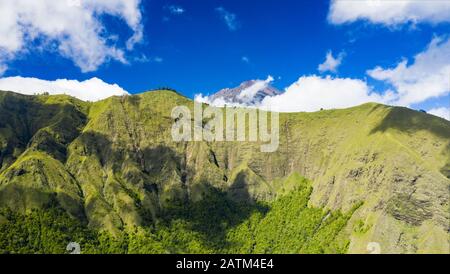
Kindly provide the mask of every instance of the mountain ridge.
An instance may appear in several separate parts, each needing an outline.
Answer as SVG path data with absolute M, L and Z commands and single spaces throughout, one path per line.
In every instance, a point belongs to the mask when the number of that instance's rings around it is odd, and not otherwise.
M 350 240 L 347 252 L 365 252 L 367 241 L 379 241 L 386 252 L 444 252 L 448 247 L 448 199 L 450 148 L 450 123 L 443 119 L 404 108 L 392 107 L 371 103 L 347 109 L 321 111 L 313 113 L 284 113 L 280 115 L 281 134 L 279 151 L 272 154 L 260 154 L 257 149 L 258 145 L 247 142 L 217 143 L 172 143 L 170 135 L 172 120 L 170 113 L 174 106 L 185 105 L 192 109 L 194 102 L 171 91 L 155 91 L 132 96 L 113 97 L 94 103 L 85 102 L 66 96 L 26 96 L 0 91 L 0 156 L 0 205 L 10 207 L 19 212 L 27 212 L 32 208 L 45 208 L 55 193 L 57 202 L 72 216 L 87 222 L 90 228 L 107 230 L 114 234 L 131 227 L 155 223 L 171 206 L 202 201 L 212 187 L 225 192 L 233 201 L 241 203 L 272 202 L 295 189 L 298 179 L 291 181 L 285 179 L 297 172 L 313 182 L 308 206 L 336 211 L 350 212 L 360 202 L 364 203 L 352 215 L 339 235 Z M 388 235 L 382 233 L 387 229 L 393 232 Z

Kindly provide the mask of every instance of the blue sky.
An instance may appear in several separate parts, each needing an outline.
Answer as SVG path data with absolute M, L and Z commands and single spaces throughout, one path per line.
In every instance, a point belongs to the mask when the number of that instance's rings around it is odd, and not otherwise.
M 210 94 L 226 87 L 233 87 L 246 80 L 255 79 L 266 79 L 270 74 L 275 79 L 271 84 L 282 90 L 291 86 L 302 77 L 317 76 L 316 80 L 325 79 L 353 79 L 364 82 L 370 89 L 367 93 L 384 95 L 389 89 L 396 93 L 407 93 L 416 87 L 405 86 L 412 80 L 398 73 L 389 77 L 383 76 L 372 77 L 368 72 L 378 67 L 385 72 L 398 66 L 404 59 L 411 75 L 417 72 L 414 66 L 414 56 L 427 52 L 434 40 L 437 44 L 436 54 L 442 54 L 445 62 L 434 69 L 419 68 L 418 77 L 424 78 L 423 73 L 431 74 L 444 71 L 450 60 L 446 46 L 450 33 L 450 10 L 444 0 L 431 12 L 418 12 L 413 19 L 408 17 L 408 10 L 402 7 L 394 17 L 386 17 L 383 9 L 371 11 L 357 7 L 348 8 L 337 2 L 333 16 L 330 1 L 229 0 L 187 1 L 157 0 L 134 1 L 135 14 L 122 12 L 118 3 L 116 12 L 110 12 L 110 7 L 93 7 L 91 15 L 102 27 L 101 31 L 94 32 L 105 44 L 103 49 L 119 49 L 122 53 L 111 53 L 103 59 L 93 53 L 77 52 L 77 48 L 61 49 L 61 34 L 49 31 L 38 22 L 33 33 L 39 33 L 36 37 L 22 39 L 19 50 L 10 46 L 6 51 L 0 42 L 0 62 L 5 67 L 3 77 L 32 77 L 44 80 L 69 79 L 83 81 L 96 77 L 109 84 L 116 84 L 131 94 L 159 87 L 173 87 L 192 99 L 197 93 Z M 422 98 L 409 100 L 397 99 L 389 101 L 415 108 L 433 109 L 449 107 L 450 73 L 447 78 L 447 87 Z M 318 66 L 324 62 L 328 52 L 336 60 L 340 58 L 340 64 L 326 71 L 319 71 Z M 143 34 L 132 47 L 127 48 L 127 41 L 136 33 Z M 92 56 L 97 58 L 94 65 L 81 63 Z M 84 6 L 83 0 L 69 0 L 77 5 Z M 31 31 L 22 30 L 25 37 L 31 36 Z M 29 13 L 33 21 L 37 15 Z M 72 32 L 68 31 L 64 35 L 70 36 Z M 353 14 L 346 14 L 349 9 Z

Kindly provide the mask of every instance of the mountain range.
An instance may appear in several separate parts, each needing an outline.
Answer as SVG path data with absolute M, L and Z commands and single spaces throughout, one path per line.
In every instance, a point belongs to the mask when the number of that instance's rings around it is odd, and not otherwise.
M 44 95 L 28 96 L 0 90 L 0 240 L 0 253 L 65 253 L 68 242 L 79 242 L 83 253 L 367 253 L 371 244 L 376 243 L 382 253 L 449 253 L 450 219 L 449 203 L 450 173 L 450 121 L 406 108 L 370 103 L 347 109 L 326 110 L 312 113 L 280 113 L 280 147 L 275 153 L 261 153 L 259 142 L 174 142 L 171 137 L 172 119 L 171 112 L 174 107 L 184 105 L 193 110 L 193 101 L 171 90 L 157 90 L 136 95 L 116 96 L 97 102 L 85 102 L 66 95 Z M 223 90 L 217 95 L 239 101 L 234 90 Z M 266 88 L 256 98 L 279 93 L 276 89 Z M 242 91 L 254 83 L 248 82 L 237 88 Z

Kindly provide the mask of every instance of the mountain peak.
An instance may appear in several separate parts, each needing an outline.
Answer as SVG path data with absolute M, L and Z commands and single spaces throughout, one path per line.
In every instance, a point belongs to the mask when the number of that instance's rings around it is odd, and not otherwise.
M 253 105 L 261 103 L 265 97 L 270 96 L 275 96 L 283 93 L 269 84 L 273 81 L 273 78 L 269 76 L 267 80 L 250 80 L 242 82 L 239 86 L 232 88 L 225 88 L 210 96 L 209 98 L 211 102 L 216 102 L 218 101 L 223 102 L 226 104 L 251 104 Z

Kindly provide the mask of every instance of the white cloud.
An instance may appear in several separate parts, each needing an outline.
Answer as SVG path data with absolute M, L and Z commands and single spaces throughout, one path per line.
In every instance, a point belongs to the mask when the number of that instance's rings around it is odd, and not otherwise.
M 242 90 L 237 96 L 237 98 L 245 104 L 246 104 L 252 101 L 255 96 L 258 92 L 259 91 L 264 89 L 270 85 L 270 83 L 274 81 L 273 77 L 269 75 L 267 79 L 263 81 L 261 80 L 257 80 L 250 86 Z
M 232 106 L 240 106 L 240 104 L 236 104 L 228 102 L 222 97 L 216 98 L 215 100 L 211 100 L 210 96 L 204 96 L 204 95 L 200 93 L 201 94 L 196 94 L 194 97 L 194 101 L 203 103 L 217 107 Z
M 352 22 L 359 20 L 366 20 L 372 23 L 383 24 L 391 26 L 407 23 L 415 23 L 426 22 L 435 24 L 442 22 L 450 22 L 450 1 L 441 1 L 397 0 L 393 1 L 387 0 L 362 0 L 358 1 L 340 0 L 332 0 L 328 16 L 328 20 L 332 23 L 336 24 L 340 24 Z
M 253 85 L 239 94 L 240 104 L 230 104 L 235 106 L 252 107 L 275 110 L 283 112 L 316 111 L 321 109 L 346 108 L 369 102 L 374 102 L 392 105 L 410 106 L 421 103 L 433 98 L 441 98 L 450 94 L 450 37 L 444 38 L 438 37 L 433 39 L 423 51 L 414 56 L 412 61 L 404 60 L 391 68 L 376 67 L 366 73 L 374 79 L 381 81 L 393 87 L 389 89 L 375 91 L 364 79 L 342 78 L 328 76 L 324 77 L 313 75 L 300 77 L 297 81 L 288 87 L 281 95 L 265 97 L 262 101 L 254 99 L 257 90 L 274 80 L 270 77 L 264 81 L 258 81 Z M 339 57 L 335 59 L 330 51 L 328 60 L 318 68 L 323 71 L 337 69 Z M 230 105 L 224 98 L 218 98 L 211 102 L 209 97 L 200 96 L 196 96 L 197 100 L 217 106 Z M 447 117 L 448 109 L 438 108 L 429 111 L 436 115 Z
M 146 56 L 148 55 L 142 54 L 139 56 L 135 56 L 133 59 L 133 61 L 141 63 L 147 63 L 149 62 L 162 63 L 164 60 L 165 59 L 159 56 L 151 57 Z
M 450 121 L 450 108 L 440 107 L 442 108 L 434 108 L 429 110 L 428 113 L 445 119 Z
M 245 63 L 250 63 L 250 59 L 246 56 L 244 56 L 240 59 Z
M 305 76 L 300 77 L 296 82 L 287 87 L 282 94 L 273 96 L 267 96 L 262 99 L 255 100 L 258 92 L 259 91 L 268 87 L 275 80 L 270 74 L 266 80 L 254 80 L 252 85 L 244 89 L 235 97 L 240 100 L 231 102 L 228 98 L 223 97 L 205 96 L 199 94 L 194 97 L 196 101 L 212 105 L 218 107 L 228 106 L 241 107 L 254 107 L 267 110 L 282 112 L 311 112 L 326 109 L 346 108 L 369 102 L 386 103 L 392 98 L 392 92 L 388 91 L 381 95 L 373 91 L 366 81 L 349 78 L 341 78 L 329 76 L 324 77 L 315 75 Z
M 445 39 L 437 37 L 433 39 L 424 51 L 416 55 L 410 63 L 406 60 L 402 61 L 393 68 L 384 68 L 378 67 L 367 71 L 368 75 L 377 80 L 382 81 L 392 86 L 392 90 L 376 91 L 368 85 L 366 80 L 358 79 L 333 77 L 329 76 L 323 77 L 314 75 L 301 77 L 286 89 L 281 95 L 265 97 L 262 101 L 254 99 L 256 91 L 270 84 L 274 78 L 270 77 L 264 81 L 257 81 L 247 89 L 242 91 L 238 96 L 241 103 L 230 105 L 249 107 L 256 107 L 275 110 L 283 112 L 316 111 L 321 109 L 346 108 L 369 102 L 374 102 L 394 105 L 409 106 L 421 103 L 433 98 L 442 98 L 450 93 L 450 38 Z M 330 51 L 328 60 L 335 60 L 319 67 L 322 71 L 336 69 L 338 63 Z M 197 96 L 198 100 L 218 106 L 222 106 L 229 103 L 220 98 L 210 102 L 209 97 Z M 439 108 L 429 111 L 437 115 L 447 117 L 445 113 L 448 109 Z
M 183 7 L 175 5 L 168 5 L 170 6 L 166 6 L 166 9 L 172 14 L 176 15 L 180 15 L 184 13 L 185 11 L 185 9 Z
M 338 58 L 333 57 L 333 55 L 331 51 L 328 51 L 326 55 L 326 59 L 323 63 L 318 66 L 318 70 L 322 73 L 328 71 L 332 72 L 336 72 L 338 67 L 341 65 L 344 55 L 345 54 L 341 53 L 336 57 Z
M 387 69 L 377 67 L 367 72 L 373 78 L 381 81 L 385 81 L 395 87 L 396 93 L 392 103 L 395 104 L 409 106 L 409 105 L 422 102 L 428 99 L 443 96 L 450 92 L 450 37 L 446 40 L 441 38 L 434 38 L 425 50 L 415 56 L 413 64 L 408 64 L 408 60 L 402 60 L 395 68 Z
M 329 76 L 323 77 L 314 75 L 310 76 L 303 76 L 296 82 L 287 88 L 283 94 L 271 97 L 266 97 L 262 103 L 262 108 L 275 109 L 281 112 L 317 111 L 321 109 L 344 108 L 353 106 L 369 102 L 383 102 L 385 99 L 381 96 L 373 92 L 366 82 L 357 79 L 345 78 L 334 78 Z
M 59 94 L 67 94 L 82 100 L 89 101 L 98 101 L 118 94 L 118 96 L 127 94 L 129 93 L 116 84 L 109 84 L 97 78 L 93 78 L 84 81 L 61 79 L 50 81 L 35 78 L 13 77 L 8 77 L 4 78 L 0 78 L 0 90 L 11 91 L 29 95 L 37 94 L 47 92 L 52 95 Z
M 0 64 L 4 66 L 18 55 L 30 50 L 33 41 L 41 41 L 41 48 L 48 48 L 53 51 L 57 51 L 63 56 L 72 60 L 84 72 L 94 71 L 102 64 L 111 59 L 126 63 L 124 50 L 113 43 L 116 42 L 98 17 L 106 14 L 120 18 L 130 27 L 134 34 L 126 41 L 126 50 L 132 50 L 134 45 L 143 39 L 143 27 L 141 23 L 140 0 L 97 0 L 93 1 L 75 0 L 32 0 L 1 0 L 0 5 Z
M 234 31 L 238 29 L 239 27 L 239 22 L 238 22 L 236 14 L 232 13 L 228 11 L 224 8 L 223 7 L 219 7 L 215 9 L 219 14 L 222 19 L 225 23 L 230 31 Z

